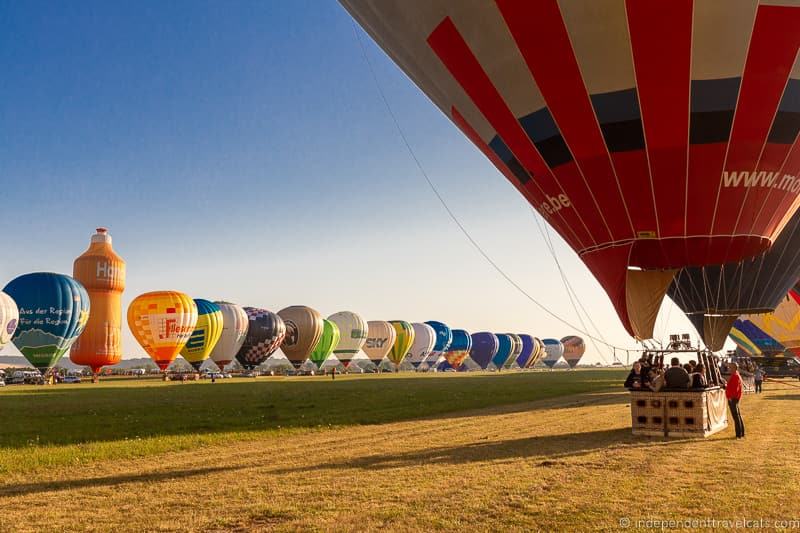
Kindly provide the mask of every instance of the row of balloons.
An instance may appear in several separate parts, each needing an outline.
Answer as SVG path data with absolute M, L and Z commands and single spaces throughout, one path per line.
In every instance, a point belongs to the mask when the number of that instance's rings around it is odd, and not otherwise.
M 551 366 L 563 356 L 573 368 L 586 350 L 580 337 L 540 340 L 528 334 L 469 333 L 462 329 L 453 329 L 441 322 L 410 323 L 402 320 L 368 321 L 353 311 L 340 311 L 326 318 L 308 306 L 290 306 L 275 313 L 262 308 L 244 307 L 228 302 L 193 299 L 177 290 L 143 293 L 131 302 L 127 314 L 128 325 L 135 338 L 163 372 L 180 354 L 197 370 L 210 358 L 221 370 L 235 359 L 248 370 L 263 363 L 279 349 L 296 368 L 311 360 L 319 369 L 332 354 L 346 366 L 361 350 L 376 365 L 386 358 L 397 366 L 405 360 L 417 369 L 424 363 L 433 367 L 441 356 L 451 368 L 458 369 L 468 356 L 484 370 L 492 363 L 498 368 L 509 367 L 515 362 L 527 369 L 542 359 Z M 0 292 L 0 347 L 11 340 L 31 364 L 43 373 L 53 367 L 82 333 L 90 315 L 90 301 L 86 289 L 72 277 L 53 273 L 31 273 L 16 278 Z M 93 365 L 92 372 L 99 373 L 100 365 Z M 117 340 L 109 336 L 111 345 Z

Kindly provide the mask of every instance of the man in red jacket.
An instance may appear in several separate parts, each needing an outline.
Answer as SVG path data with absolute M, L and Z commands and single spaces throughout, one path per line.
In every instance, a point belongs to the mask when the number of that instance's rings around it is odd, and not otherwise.
M 745 437 L 745 431 L 743 422 L 739 408 L 739 404 L 742 394 L 742 383 L 740 375 L 738 372 L 738 365 L 735 363 L 729 363 L 731 375 L 727 382 L 726 389 L 726 396 L 731 414 L 734 420 L 737 439 Z

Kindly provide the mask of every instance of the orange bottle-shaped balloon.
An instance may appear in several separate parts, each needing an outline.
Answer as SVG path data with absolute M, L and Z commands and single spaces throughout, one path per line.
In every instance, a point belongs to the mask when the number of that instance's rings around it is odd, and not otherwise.
M 96 377 L 102 366 L 118 364 L 122 357 L 121 335 L 122 327 L 122 314 L 121 297 L 125 287 L 125 261 L 112 250 L 112 240 L 106 228 L 97 228 L 97 233 L 92 236 L 88 250 L 74 261 L 73 277 L 85 286 L 90 296 L 90 310 L 88 322 L 84 331 L 71 348 L 70 358 L 73 363 L 90 367 Z

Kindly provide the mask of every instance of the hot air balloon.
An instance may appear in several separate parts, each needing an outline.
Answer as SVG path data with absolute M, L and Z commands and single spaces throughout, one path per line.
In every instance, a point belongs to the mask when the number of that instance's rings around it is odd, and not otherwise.
M 323 331 L 316 346 L 308 358 L 316 365 L 318 369 L 321 368 L 338 344 L 340 340 L 340 334 L 338 326 L 332 321 L 323 318 Z
M 280 316 L 265 309 L 249 307 L 243 307 L 248 317 L 248 329 L 245 339 L 235 357 L 238 362 L 247 370 L 251 370 L 266 361 L 281 345 L 286 334 L 286 327 Z
M 122 310 L 121 297 L 125 287 L 125 261 L 112 250 L 112 239 L 105 228 L 97 228 L 96 234 L 92 235 L 89 248 L 73 262 L 73 277 L 86 288 L 90 299 L 91 312 L 85 330 L 71 347 L 70 358 L 74 364 L 91 367 L 93 374 L 93 381 L 97 381 L 101 367 L 119 363 L 122 357 Z
M 69 349 L 84 329 L 90 313 L 90 303 L 88 294 L 83 286 L 72 277 L 54 273 L 32 273 L 20 276 L 11 281 L 3 290 L 18 306 L 19 319 L 11 340 L 27 360 L 44 376 L 60 359 Z
M 340 335 L 339 343 L 334 350 L 334 354 L 340 362 L 347 366 L 352 358 L 360 351 L 366 341 L 368 328 L 366 320 L 356 313 L 349 311 L 342 311 L 329 316 L 328 319 L 336 324 L 339 329 Z
M 485 370 L 497 352 L 499 347 L 499 342 L 497 336 L 490 332 L 480 332 L 471 334 L 472 342 L 472 346 L 470 352 L 470 358 L 483 369 Z
M 452 341 L 452 330 L 444 323 L 436 321 L 427 321 L 425 323 L 433 328 L 436 334 L 436 341 L 433 349 L 425 362 L 432 368 L 436 362 L 444 353 L 449 347 Z
M 543 361 L 548 367 L 552 369 L 556 363 L 560 360 L 564 353 L 564 346 L 558 339 L 542 339 L 545 349 L 545 357 Z
M 534 349 L 532 354 L 527 363 L 526 368 L 532 368 L 544 357 L 545 353 L 545 347 L 541 339 L 534 337 Z
M 574 336 L 568 336 L 561 339 L 561 342 L 564 347 L 563 356 L 569 365 L 570 368 L 574 368 L 579 362 L 581 358 L 585 354 L 586 346 L 584 340 L 580 337 Z
M 19 313 L 18 308 L 14 300 L 6 293 L 0 291 L 0 349 L 2 349 L 11 339 L 17 327 L 19 319 Z
M 443 354 L 448 364 L 458 371 L 459 368 L 465 359 L 469 356 L 472 346 L 472 339 L 470 335 L 467 331 L 460 329 L 454 329 L 452 332 L 452 341 L 447 349 Z
M 406 360 L 411 363 L 416 370 L 429 356 L 433 350 L 436 340 L 436 332 L 431 325 L 423 323 L 413 323 L 412 326 L 414 329 L 414 341 L 406 356 Z
M 800 7 L 778 2 L 661 2 L 606 0 L 560 2 L 556 0 L 475 2 L 384 0 L 340 0 L 348 11 L 387 53 L 548 221 L 576 252 L 605 289 L 626 329 L 637 338 L 651 338 L 657 310 L 677 268 L 728 263 L 757 255 L 773 243 L 794 211 L 800 186 L 800 144 L 796 140 L 800 117 L 795 105 L 800 69 L 794 68 L 800 41 Z
M 210 358 L 217 366 L 221 372 L 232 361 L 244 342 L 247 334 L 249 324 L 248 315 L 241 306 L 232 303 L 216 301 L 215 303 L 219 308 L 222 314 L 222 329 L 220 337 L 210 354 Z
M 535 348 L 535 342 L 533 336 L 526 334 L 518 334 L 522 344 L 522 348 L 519 355 L 516 360 L 518 366 L 522 369 L 527 368 Z
M 388 355 L 389 360 L 398 367 L 406 356 L 414 342 L 415 334 L 415 330 L 411 323 L 398 320 L 393 320 L 389 322 L 394 328 L 396 332 L 396 337 L 392 347 Z
M 520 336 L 512 333 L 507 333 L 512 339 L 512 346 L 511 351 L 509 355 L 504 364 L 504 368 L 511 368 L 521 353 L 523 348 L 523 342 Z
M 367 356 L 374 364 L 379 365 L 384 357 L 388 355 L 394 344 L 397 334 L 395 329 L 389 322 L 383 321 L 368 321 L 368 329 L 367 338 L 364 344 L 363 349 Z
M 286 335 L 280 348 L 295 368 L 299 368 L 307 359 L 316 346 L 323 331 L 323 319 L 319 312 L 309 307 L 298 305 L 285 308 L 277 312 L 282 319 L 286 326 Z
M 800 283 L 785 295 L 773 313 L 747 315 L 741 316 L 742 319 L 750 322 L 768 336 L 775 340 L 796 355 L 800 355 Z
M 769 250 L 754 258 L 717 266 L 693 267 L 680 270 L 668 291 L 670 297 L 687 315 L 708 348 L 713 351 L 721 350 L 732 324 L 740 315 L 772 312 L 792 286 L 800 279 L 800 210 L 792 218 Z
M 740 348 L 749 355 L 755 357 L 767 355 L 772 356 L 783 354 L 786 350 L 786 347 L 776 340 L 768 335 L 750 321 L 746 320 L 736 320 L 731 330 L 729 336 L 737 345 Z
M 507 334 L 496 334 L 498 341 L 498 349 L 491 362 L 498 371 L 502 369 L 505 363 L 510 356 L 513 346 L 513 338 Z
M 130 304 L 127 314 L 129 328 L 138 342 L 163 372 L 172 363 L 191 336 L 197 322 L 198 315 L 196 303 L 186 294 L 176 291 L 155 291 L 137 296 Z
M 211 301 L 200 299 L 193 300 L 197 308 L 198 318 L 192 334 L 180 352 L 183 357 L 190 363 L 195 370 L 199 371 L 201 366 L 209 357 L 212 351 L 218 342 L 222 333 L 224 319 L 220 307 Z

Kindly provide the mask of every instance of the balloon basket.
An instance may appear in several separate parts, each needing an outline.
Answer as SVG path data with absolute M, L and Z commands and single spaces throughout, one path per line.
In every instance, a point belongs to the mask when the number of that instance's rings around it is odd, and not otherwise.
M 727 405 L 724 388 L 716 387 L 702 390 L 670 391 L 651 392 L 647 391 L 631 391 L 631 406 L 632 434 L 640 436 L 676 437 L 684 438 L 688 437 L 705 438 L 725 429 L 727 425 Z
M 91 382 L 94 384 L 100 383 L 99 382 L 99 373 L 95 372 L 92 374 L 92 378 Z

